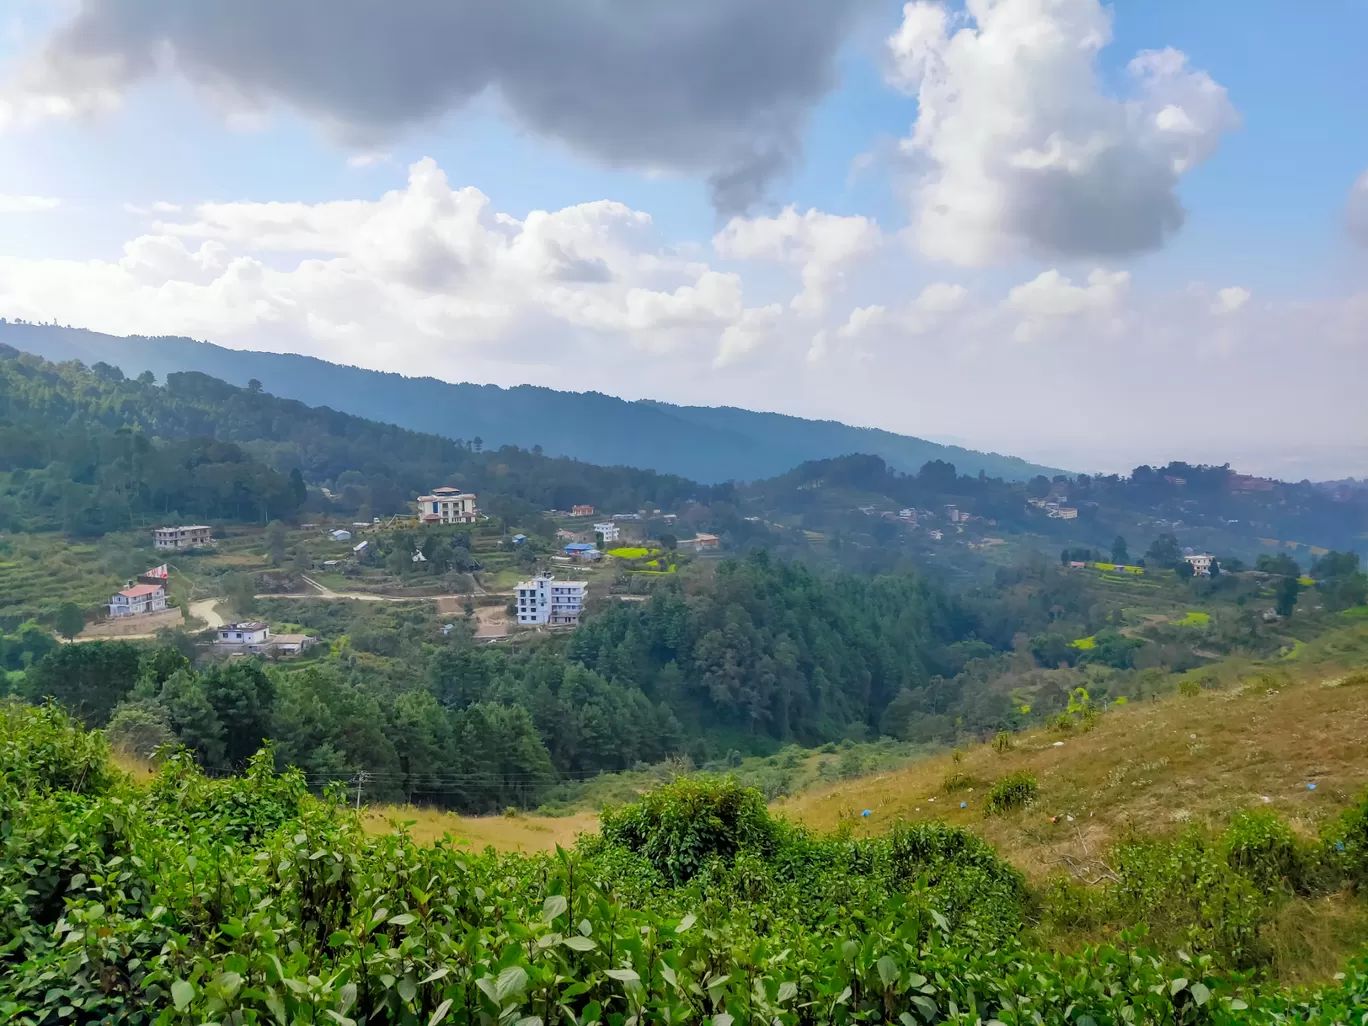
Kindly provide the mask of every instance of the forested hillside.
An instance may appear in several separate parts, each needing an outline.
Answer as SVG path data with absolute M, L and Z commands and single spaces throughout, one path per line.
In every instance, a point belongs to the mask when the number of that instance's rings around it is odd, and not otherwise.
M 84 534 L 130 526 L 129 513 L 170 514 L 263 522 L 295 515 L 306 503 L 304 483 L 331 488 L 337 510 L 372 515 L 412 511 L 412 498 L 441 483 L 477 490 L 486 512 L 513 515 L 581 503 L 628 509 L 674 503 L 687 496 L 708 500 L 713 490 L 682 479 L 629 468 L 606 468 L 512 448 L 489 451 L 477 440 L 462 443 L 272 396 L 255 387 L 241 389 L 198 373 L 173 374 L 160 386 L 149 373 L 132 379 L 110 365 L 53 364 L 0 347 L 0 472 L 11 471 L 0 502 L 0 526 L 61 528 Z
M 1015 457 L 984 453 L 884 431 L 733 408 L 682 407 L 654 401 L 630 402 L 596 392 L 569 392 L 537 387 L 463 384 L 344 366 L 305 356 L 232 350 L 186 338 L 124 338 L 75 329 L 0 321 L 0 342 L 54 361 L 108 362 L 132 377 L 149 369 L 162 380 L 177 372 L 198 371 L 243 387 L 254 378 L 273 394 L 449 438 L 482 438 L 488 447 L 518 446 L 598 464 L 643 467 L 711 483 L 772 477 L 806 460 L 862 452 L 877 453 L 898 469 L 912 472 L 931 459 L 951 460 L 967 473 L 1023 480 L 1048 470 Z

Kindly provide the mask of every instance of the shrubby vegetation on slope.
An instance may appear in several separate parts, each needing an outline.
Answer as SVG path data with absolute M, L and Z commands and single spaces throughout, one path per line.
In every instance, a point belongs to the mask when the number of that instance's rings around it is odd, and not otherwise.
M 274 775 L 269 752 L 254 758 L 245 777 L 209 782 L 186 760 L 175 760 L 150 787 L 136 788 L 103 771 L 103 743 L 55 710 L 5 705 L 0 713 L 0 1016 L 9 1023 L 104 1022 L 453 1023 L 625 1023 L 648 1021 L 734 1023 L 1105 1023 L 1350 1022 L 1368 1002 L 1368 967 L 1359 962 L 1335 984 L 1308 992 L 1254 987 L 1206 955 L 1151 951 L 1135 933 L 1123 945 L 1056 954 L 1031 946 L 1029 899 L 1019 877 L 980 842 L 956 830 L 928 824 L 869 840 L 823 839 L 763 818 L 761 806 L 726 783 L 665 789 L 645 811 L 623 810 L 616 822 L 636 825 L 543 857 L 478 855 L 443 844 L 420 848 L 401 833 L 368 838 L 345 801 L 311 798 L 298 774 Z M 650 852 L 697 866 L 685 884 L 661 872 Z

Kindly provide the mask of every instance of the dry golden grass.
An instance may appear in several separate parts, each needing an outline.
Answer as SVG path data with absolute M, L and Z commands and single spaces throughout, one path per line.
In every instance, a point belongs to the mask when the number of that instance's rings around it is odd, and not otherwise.
M 1282 909 L 1265 935 L 1273 950 L 1271 974 L 1283 983 L 1308 984 L 1325 981 L 1343 969 L 1348 959 L 1368 942 L 1368 912 L 1362 900 L 1346 892 L 1313 899 L 1296 899 Z
M 490 845 L 500 851 L 551 851 L 557 845 L 571 847 L 580 833 L 598 831 L 598 817 L 590 812 L 567 817 L 511 816 L 465 817 L 438 810 L 408 806 L 375 806 L 367 810 L 365 817 L 366 830 L 376 834 L 388 833 L 399 824 L 407 824 L 408 834 L 421 843 L 431 843 L 447 836 L 458 842 L 468 843 L 473 850 L 480 850 Z
M 919 761 L 902 770 L 810 791 L 776 804 L 777 812 L 824 832 L 848 822 L 855 836 L 884 832 L 893 822 L 938 819 L 970 828 L 988 840 L 1034 880 L 1062 869 L 1064 855 L 1076 860 L 1096 855 L 1128 830 L 1161 834 L 1191 823 L 1220 828 L 1237 809 L 1268 807 L 1306 834 L 1314 833 L 1320 822 L 1349 805 L 1368 779 L 1368 688 L 1310 678 L 1269 693 L 1262 687 L 1247 687 L 1113 708 L 1090 733 L 1066 735 L 1044 730 L 1017 736 L 1015 749 L 1001 755 L 983 744 L 969 748 L 957 766 L 948 755 Z M 941 786 L 952 770 L 988 783 L 1023 768 L 1035 774 L 1040 782 L 1040 799 L 1028 810 L 986 820 L 981 816 L 985 785 L 945 794 Z
M 1287 682 L 1272 694 L 1257 685 L 1113 707 L 1091 732 L 1066 735 L 1044 729 L 1015 736 L 1013 750 L 1000 755 L 983 744 L 965 749 L 958 764 L 947 754 L 916 761 L 902 769 L 819 787 L 775 803 L 773 811 L 824 833 L 847 824 L 855 836 L 880 834 L 896 821 L 941 820 L 966 827 L 983 836 L 1033 879 L 1040 880 L 1061 870 L 1064 856 L 1077 860 L 1097 855 L 1128 831 L 1165 834 L 1191 823 L 1218 829 L 1239 809 L 1269 807 L 1306 835 L 1314 835 L 1321 821 L 1348 806 L 1368 781 L 1368 686 L 1336 683 L 1344 677 Z M 597 817 L 588 811 L 571 817 L 463 817 L 430 809 L 380 806 L 369 811 L 366 824 L 375 832 L 387 831 L 391 820 L 414 822 L 409 832 L 425 843 L 448 834 L 479 849 L 535 851 L 571 844 L 579 833 L 597 830 Z M 1032 809 L 984 820 L 981 804 L 989 784 L 1021 768 L 1037 775 L 1041 795 Z M 943 790 L 952 772 L 973 779 L 973 789 Z
M 135 782 L 145 780 L 155 773 L 156 766 L 151 762 L 136 755 L 116 750 L 110 752 L 110 763 L 117 769 L 131 776 Z

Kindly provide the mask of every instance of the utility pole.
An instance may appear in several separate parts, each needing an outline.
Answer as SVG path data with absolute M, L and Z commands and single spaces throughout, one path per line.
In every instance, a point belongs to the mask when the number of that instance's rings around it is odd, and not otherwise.
M 367 774 L 363 771 L 358 773 L 356 780 L 357 788 L 355 808 L 358 813 L 361 802 L 362 786 L 366 780 Z

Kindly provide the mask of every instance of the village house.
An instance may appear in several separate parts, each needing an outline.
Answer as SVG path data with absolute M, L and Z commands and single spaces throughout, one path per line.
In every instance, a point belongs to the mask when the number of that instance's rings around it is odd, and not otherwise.
M 584 504 L 577 504 L 572 507 L 572 514 L 577 517 L 586 516 L 593 516 L 595 512 L 595 506 Z
M 217 649 L 236 654 L 270 654 L 287 655 L 298 654 L 317 642 L 317 637 L 299 634 L 273 634 L 268 624 L 260 621 L 246 621 L 218 627 L 214 644 Z
M 131 586 L 122 590 L 113 596 L 109 604 L 109 613 L 112 618 L 120 618 L 143 615 L 164 611 L 167 607 L 167 595 L 165 585 L 158 583 L 144 583 Z
M 594 562 L 599 560 L 602 555 L 595 545 L 589 543 L 573 542 L 564 547 L 563 551 L 566 556 L 582 562 Z
M 329 532 L 329 537 L 336 542 L 349 542 L 352 537 L 351 531 L 344 529 L 337 529 Z
M 717 535 L 702 533 L 697 533 L 692 542 L 696 551 L 718 549 L 720 541 Z
M 212 541 L 212 528 L 202 525 L 188 525 L 184 526 L 157 528 L 153 530 L 154 548 L 161 550 L 178 550 L 202 547 L 210 545 Z
M 1196 576 L 1210 576 L 1211 574 L 1214 557 L 1209 554 L 1193 554 L 1184 556 L 1184 560 L 1191 565 Z
M 417 506 L 419 520 L 424 524 L 467 524 L 476 522 L 479 516 L 475 494 L 461 491 L 453 487 L 446 486 L 433 489 L 431 494 L 418 497 Z
M 621 529 L 615 522 L 609 521 L 610 522 L 597 523 L 592 526 L 596 534 L 602 534 L 604 543 L 611 543 L 619 540 L 621 533 Z
M 579 625 L 582 614 L 587 583 L 582 581 L 569 581 L 557 582 L 551 574 L 542 574 L 530 580 L 518 584 L 515 590 L 518 624 L 525 625 L 574 626 Z

